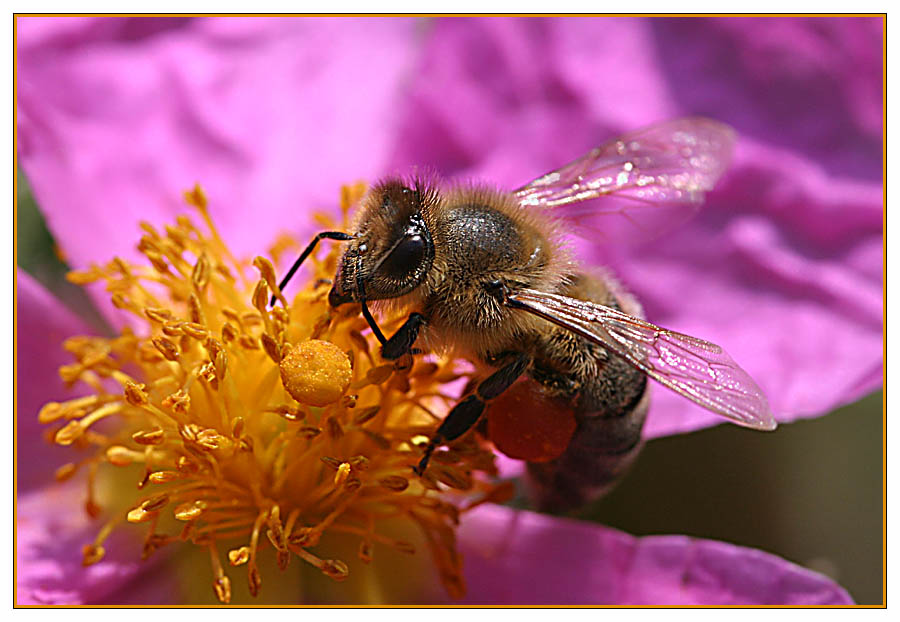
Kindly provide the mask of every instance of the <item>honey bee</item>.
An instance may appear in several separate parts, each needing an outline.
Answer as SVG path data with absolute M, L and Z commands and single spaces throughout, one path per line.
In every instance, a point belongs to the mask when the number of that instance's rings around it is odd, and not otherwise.
M 474 183 L 443 188 L 422 179 L 389 178 L 371 188 L 363 200 L 351 233 L 331 231 L 317 234 L 281 282 L 282 288 L 322 238 L 347 242 L 328 299 L 332 307 L 356 302 L 381 346 L 382 357 L 392 361 L 409 354 L 448 348 L 490 371 L 453 407 L 430 438 L 414 471 L 423 474 L 435 449 L 460 437 L 478 423 L 489 405 L 516 384 L 527 383 L 552 407 L 573 412 L 576 427 L 563 452 L 549 461 L 529 463 L 530 476 L 536 481 L 539 507 L 564 510 L 593 498 L 613 484 L 641 447 L 641 431 L 648 405 L 648 377 L 701 406 L 742 426 L 770 431 L 777 426 L 764 395 L 752 379 L 717 344 L 659 327 L 643 319 L 640 305 L 611 275 L 579 269 L 563 237 L 572 225 L 576 232 L 618 235 L 622 224 L 637 225 L 668 210 L 678 214 L 699 206 L 727 166 L 736 136 L 728 126 L 705 118 L 685 118 L 650 126 L 611 141 L 509 193 Z M 389 338 L 384 337 L 367 305 L 374 301 L 389 301 L 410 313 L 404 324 Z M 598 216 L 611 217 L 598 225 Z

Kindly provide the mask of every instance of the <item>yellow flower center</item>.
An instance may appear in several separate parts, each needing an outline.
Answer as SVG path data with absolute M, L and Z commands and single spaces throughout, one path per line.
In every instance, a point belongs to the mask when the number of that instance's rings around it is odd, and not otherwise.
M 82 469 L 87 470 L 87 512 L 95 518 L 105 511 L 96 500 L 97 481 L 111 468 L 133 472 L 136 487 L 116 491 L 116 498 L 129 500 L 99 529 L 96 539 L 82 549 L 85 566 L 101 561 L 109 532 L 125 523 L 145 525 L 143 558 L 169 543 L 191 544 L 209 549 L 215 594 L 223 604 L 231 600 L 231 585 L 225 566 L 246 566 L 250 594 L 257 595 L 262 583 L 257 561 L 260 554 L 274 554 L 282 571 L 295 556 L 339 582 L 348 576 L 357 560 L 332 559 L 319 543 L 325 532 L 358 539 L 358 562 L 371 562 L 374 547 L 385 546 L 414 555 L 415 546 L 379 532 L 381 522 L 408 519 L 422 530 L 447 591 L 458 598 L 464 590 L 454 532 L 461 513 L 485 501 L 502 499 L 510 490 L 489 483 L 484 476 L 494 474 L 493 455 L 471 435 L 434 457 L 433 466 L 421 479 L 411 471 L 438 419 L 453 399 L 443 386 L 461 377 L 452 360 L 436 359 L 385 363 L 356 308 L 334 310 L 327 304 L 328 280 L 334 273 L 338 247 L 321 260 L 313 258 L 310 285 L 289 304 L 278 288 L 272 262 L 259 256 L 249 265 L 234 259 L 213 225 L 199 186 L 184 196 L 201 215 L 205 230 L 183 215 L 162 234 L 145 222 L 139 248 L 151 265 L 137 266 L 120 259 L 69 276 L 76 283 L 104 282 L 114 305 L 138 318 L 113 338 L 75 336 L 64 343 L 77 361 L 59 370 L 66 383 L 84 382 L 93 389 L 92 395 L 42 407 L 39 420 L 55 426 L 54 442 L 81 450 L 86 456 L 57 470 L 57 480 L 66 480 Z M 365 191 L 361 185 L 342 190 L 343 219 Z M 296 241 L 282 238 L 272 249 L 272 257 L 296 247 Z M 383 318 L 389 331 L 403 318 Z M 270 309 L 267 303 L 272 292 L 281 303 Z

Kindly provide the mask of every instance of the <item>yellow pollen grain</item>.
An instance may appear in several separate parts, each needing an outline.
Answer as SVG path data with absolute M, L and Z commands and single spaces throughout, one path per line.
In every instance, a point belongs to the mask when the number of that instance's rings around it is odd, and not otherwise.
M 332 343 L 319 340 L 308 340 L 293 347 L 279 364 L 280 372 L 284 387 L 293 398 L 302 404 L 321 407 L 338 401 L 350 385 L 352 372 L 349 359 L 341 349 Z

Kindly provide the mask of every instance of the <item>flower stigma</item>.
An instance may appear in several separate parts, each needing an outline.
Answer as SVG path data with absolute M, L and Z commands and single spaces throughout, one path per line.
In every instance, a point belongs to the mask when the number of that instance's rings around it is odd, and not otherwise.
M 296 557 L 338 582 L 346 578 L 356 563 L 377 563 L 378 546 L 417 555 L 416 546 L 380 531 L 383 522 L 403 520 L 420 529 L 448 594 L 461 598 L 465 588 L 454 534 L 462 513 L 486 501 L 503 501 L 511 492 L 508 486 L 491 482 L 496 472 L 492 452 L 472 433 L 438 454 L 422 478 L 412 472 L 439 418 L 456 399 L 447 385 L 468 375 L 451 359 L 431 357 L 385 362 L 357 306 L 330 307 L 326 299 L 341 247 L 335 245 L 323 258 L 309 257 L 311 278 L 290 303 L 279 289 L 272 261 L 261 256 L 247 263 L 235 259 L 214 227 L 203 191 L 197 186 L 184 197 L 200 217 L 199 222 L 182 215 L 162 233 L 146 222 L 138 247 L 149 265 L 136 265 L 120 258 L 68 275 L 75 284 L 104 283 L 114 305 L 132 317 L 114 337 L 76 336 L 63 343 L 76 361 L 59 369 L 64 382 L 88 387 L 91 394 L 61 403 L 48 403 L 40 410 L 39 421 L 50 425 L 53 442 L 78 450 L 82 456 L 57 470 L 59 482 L 83 474 L 87 485 L 86 513 L 100 521 L 95 540 L 82 548 L 84 566 L 102 561 L 109 533 L 130 526 L 143 530 L 143 559 L 165 546 L 195 546 L 208 550 L 215 596 L 224 604 L 233 597 L 228 567 L 245 567 L 250 595 L 257 596 L 263 584 L 258 561 L 261 555 L 273 555 L 281 571 Z M 333 559 L 321 540 L 325 534 L 353 540 L 357 559 Z M 98 482 L 111 472 L 131 474 L 130 478 L 106 477 L 116 485 L 112 507 L 102 507 L 96 493 Z M 343 187 L 341 204 L 345 228 L 349 210 L 364 196 L 364 185 Z M 297 241 L 283 235 L 270 250 L 273 261 L 299 248 Z M 390 315 L 381 319 L 386 330 L 395 330 L 404 318 Z M 341 226 L 319 214 L 321 224 Z M 279 303 L 268 308 L 272 293 Z

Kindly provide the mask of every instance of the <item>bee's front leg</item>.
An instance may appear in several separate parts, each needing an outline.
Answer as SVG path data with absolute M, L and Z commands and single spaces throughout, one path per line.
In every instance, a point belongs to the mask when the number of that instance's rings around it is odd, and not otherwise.
M 505 365 L 486 379 L 479 383 L 474 393 L 467 396 L 450 411 L 430 440 L 419 463 L 413 470 L 419 475 L 423 474 L 434 451 L 439 445 L 459 438 L 474 426 L 480 418 L 488 401 L 494 399 L 507 389 L 525 372 L 532 361 L 531 356 L 523 353 L 510 353 Z
M 425 317 L 421 314 L 416 312 L 411 314 L 400 328 L 383 344 L 381 352 L 383 358 L 387 360 L 396 360 L 408 353 L 415 354 L 420 352 L 412 348 L 418 336 L 419 331 L 426 322 Z

